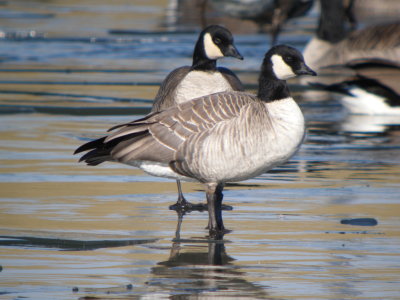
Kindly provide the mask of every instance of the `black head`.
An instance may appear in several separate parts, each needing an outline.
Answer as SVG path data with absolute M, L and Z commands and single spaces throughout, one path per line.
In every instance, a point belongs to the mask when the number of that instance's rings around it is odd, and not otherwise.
M 316 72 L 314 71 L 305 64 L 304 59 L 301 53 L 296 49 L 292 47 L 284 45 L 278 45 L 271 48 L 266 54 L 263 62 L 262 69 L 262 74 L 275 79 L 281 80 L 285 80 L 297 76 L 302 75 L 306 75 L 317 76 Z
M 316 73 L 305 64 L 302 54 L 294 48 L 284 45 L 279 45 L 272 47 L 266 54 L 261 69 L 259 80 L 259 84 L 258 97 L 264 101 L 268 102 L 283 99 L 290 96 L 289 90 L 285 80 L 300 75 L 309 75 L 316 76 Z
M 208 61 L 214 61 L 220 58 L 229 56 L 237 58 L 242 60 L 243 58 L 237 49 L 234 44 L 233 36 L 229 30 L 221 26 L 217 25 L 212 25 L 207 27 L 200 33 L 199 38 L 196 44 L 193 56 L 193 63 L 194 65 Z

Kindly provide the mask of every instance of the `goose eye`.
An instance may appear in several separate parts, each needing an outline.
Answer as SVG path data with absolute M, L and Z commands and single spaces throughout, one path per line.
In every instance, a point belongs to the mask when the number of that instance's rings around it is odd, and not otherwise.
M 222 42 L 220 38 L 214 38 L 214 43 L 218 45 L 218 44 L 222 44 L 220 43 Z
M 293 62 L 293 57 L 289 56 L 285 56 L 287 57 L 284 57 L 284 60 L 287 62 Z

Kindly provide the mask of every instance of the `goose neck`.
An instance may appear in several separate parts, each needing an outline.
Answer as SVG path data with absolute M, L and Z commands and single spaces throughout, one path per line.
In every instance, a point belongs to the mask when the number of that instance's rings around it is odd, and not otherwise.
M 214 71 L 217 69 L 216 66 L 216 60 L 212 60 L 205 58 L 193 56 L 195 57 L 193 59 L 192 70 L 205 71 Z
M 290 93 L 287 85 L 285 80 L 281 80 L 274 78 L 270 76 L 261 75 L 259 81 L 259 88 L 257 96 L 264 102 L 271 102 L 283 99 L 290 97 Z
M 343 1 L 321 0 L 321 13 L 317 30 L 316 34 L 319 39 L 332 43 L 332 44 L 337 43 L 346 37 L 348 30 L 346 24 L 346 10 Z

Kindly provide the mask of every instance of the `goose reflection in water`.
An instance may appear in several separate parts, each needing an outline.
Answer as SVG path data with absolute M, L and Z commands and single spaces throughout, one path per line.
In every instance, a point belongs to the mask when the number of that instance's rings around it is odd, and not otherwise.
M 245 280 L 246 273 L 242 271 L 232 263 L 235 259 L 227 254 L 225 245 L 226 241 L 222 234 L 219 240 L 211 239 L 207 236 L 203 238 L 198 238 L 182 239 L 180 235 L 180 231 L 183 220 L 184 213 L 178 213 L 178 218 L 176 234 L 173 240 L 170 255 L 168 260 L 159 262 L 156 266 L 151 269 L 153 276 L 147 283 L 149 287 L 147 296 L 153 297 L 170 297 L 167 299 L 183 299 L 195 297 L 203 298 L 234 297 L 245 297 L 251 299 L 270 299 L 264 287 L 259 286 L 252 282 Z

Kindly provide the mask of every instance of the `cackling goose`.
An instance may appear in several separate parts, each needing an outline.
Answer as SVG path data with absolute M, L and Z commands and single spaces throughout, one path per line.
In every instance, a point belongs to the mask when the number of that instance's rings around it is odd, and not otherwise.
M 234 44 L 233 36 L 229 30 L 219 25 L 210 25 L 201 32 L 194 48 L 192 66 L 186 66 L 180 67 L 172 71 L 165 79 L 162 83 L 157 94 L 152 108 L 152 112 L 160 111 L 192 99 L 214 93 L 233 90 L 238 91 L 244 90 L 241 82 L 233 72 L 226 68 L 216 66 L 216 62 L 219 58 L 231 56 L 239 59 L 243 59 Z M 204 207 L 204 205 L 193 205 L 184 198 L 179 180 L 177 180 L 178 194 L 178 199 L 176 204 L 170 206 L 171 209 L 186 210 L 190 210 L 196 207 Z
M 218 238 L 224 231 L 221 208 L 223 196 L 222 192 L 226 182 L 237 182 L 257 176 L 285 162 L 296 153 L 304 139 L 305 133 L 305 124 L 303 114 L 294 100 L 290 95 L 286 80 L 299 75 L 317 75 L 305 63 L 300 52 L 290 46 L 280 45 L 271 48 L 265 55 L 261 68 L 257 95 L 239 91 L 220 92 L 188 101 L 163 111 L 151 113 L 143 118 L 111 128 L 108 136 L 86 143 L 77 149 L 75 153 L 91 150 L 79 159 L 90 165 L 97 165 L 106 161 L 114 161 L 140 168 L 151 175 L 179 179 L 198 181 L 205 184 L 208 208 L 210 236 Z

